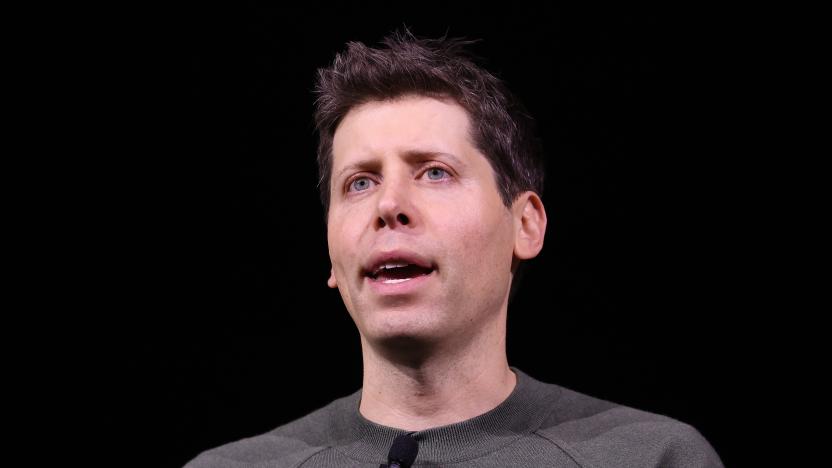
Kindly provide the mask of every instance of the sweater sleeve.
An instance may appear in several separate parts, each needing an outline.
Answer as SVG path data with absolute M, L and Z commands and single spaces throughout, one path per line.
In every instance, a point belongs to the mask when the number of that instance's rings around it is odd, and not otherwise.
M 724 468 L 723 463 L 712 446 L 693 426 L 677 421 L 643 422 L 616 427 L 597 439 L 586 441 L 575 447 L 591 465 L 601 468 L 624 467 L 700 468 Z
M 656 466 L 703 468 L 724 468 L 722 461 L 710 443 L 693 427 L 684 423 L 676 423 L 669 429 L 661 459 Z
M 639 467 L 722 468 L 723 464 L 713 447 L 695 427 L 669 417 L 574 394 L 566 391 L 565 402 L 553 412 L 550 419 L 536 432 L 570 454 L 579 465 L 592 468 Z

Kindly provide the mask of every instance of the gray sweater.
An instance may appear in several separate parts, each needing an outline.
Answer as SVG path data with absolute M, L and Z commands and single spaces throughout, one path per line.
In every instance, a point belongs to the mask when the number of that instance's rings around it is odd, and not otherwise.
M 722 462 L 712 447 L 694 427 L 671 418 L 638 410 L 588 396 L 557 385 L 540 382 L 512 366 L 518 383 L 507 399 L 495 408 L 479 416 L 457 423 L 419 431 L 412 435 L 418 442 L 418 455 L 413 466 L 479 467 L 723 467 Z M 205 451 L 189 462 L 185 468 L 376 467 L 386 462 L 390 445 L 396 436 L 410 431 L 376 424 L 364 418 L 358 410 L 361 394 L 360 389 L 305 416 L 263 434 L 233 442 Z

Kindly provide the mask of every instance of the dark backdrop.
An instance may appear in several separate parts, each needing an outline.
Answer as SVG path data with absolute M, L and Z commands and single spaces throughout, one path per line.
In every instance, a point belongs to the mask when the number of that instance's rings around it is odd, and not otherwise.
M 372 44 L 404 23 L 418 36 L 450 35 L 484 39 L 472 49 L 486 60 L 484 65 L 508 83 L 538 121 L 547 154 L 544 201 L 549 219 L 544 251 L 533 262 L 509 314 L 508 361 L 541 380 L 684 421 L 698 428 L 728 464 L 739 463 L 735 435 L 741 431 L 737 409 L 742 403 L 744 313 L 734 287 L 736 263 L 731 246 L 732 190 L 726 182 L 736 163 L 722 143 L 722 58 L 707 26 L 683 11 L 496 8 L 478 4 L 467 11 L 415 5 L 404 7 L 228 8 L 204 7 L 124 17 L 132 24 L 129 44 L 113 48 L 122 66 L 115 71 L 113 153 L 107 184 L 122 196 L 110 202 L 120 236 L 112 251 L 113 277 L 101 363 L 123 379 L 110 416 L 136 430 L 134 458 L 155 457 L 153 466 L 180 466 L 204 449 L 270 430 L 361 387 L 361 357 L 357 332 L 336 291 L 325 287 L 329 264 L 317 184 L 312 89 L 317 68 L 326 66 L 350 39 Z

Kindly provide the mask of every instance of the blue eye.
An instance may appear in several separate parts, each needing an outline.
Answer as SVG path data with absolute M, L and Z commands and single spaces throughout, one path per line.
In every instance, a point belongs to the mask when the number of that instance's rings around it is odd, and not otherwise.
M 442 174 L 448 174 L 447 171 L 439 167 L 431 167 L 425 172 L 428 174 L 428 178 L 432 180 L 441 180 L 443 179 Z M 433 177 L 433 176 L 437 176 L 438 177 Z
M 355 191 L 364 191 L 370 187 L 370 179 L 366 177 L 360 177 L 353 180 L 350 184 L 349 188 Z

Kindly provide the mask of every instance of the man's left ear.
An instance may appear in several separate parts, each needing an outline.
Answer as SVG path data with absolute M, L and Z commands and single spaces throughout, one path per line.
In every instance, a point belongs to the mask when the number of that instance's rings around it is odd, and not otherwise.
M 516 197 L 512 207 L 515 223 L 515 240 L 514 255 L 521 260 L 531 259 L 538 255 L 542 249 L 547 225 L 547 218 L 544 206 L 539 196 L 535 192 L 527 191 Z

